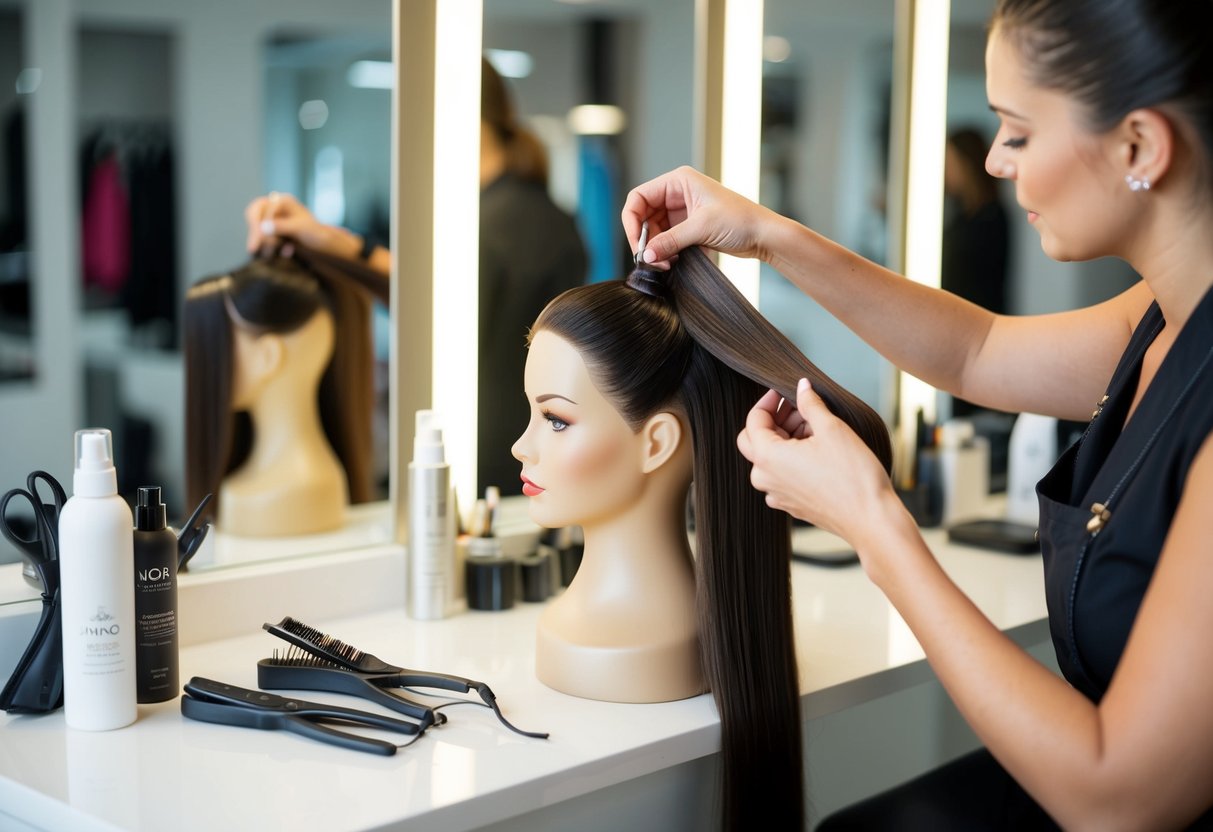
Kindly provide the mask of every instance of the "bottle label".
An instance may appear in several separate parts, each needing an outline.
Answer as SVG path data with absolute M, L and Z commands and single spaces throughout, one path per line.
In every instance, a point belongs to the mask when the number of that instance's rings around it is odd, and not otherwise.
M 98 606 L 96 612 L 88 618 L 80 628 L 79 634 L 82 640 L 84 652 L 83 663 L 85 675 L 105 675 L 122 672 L 125 666 L 119 638 L 121 627 L 116 618 L 106 606 Z

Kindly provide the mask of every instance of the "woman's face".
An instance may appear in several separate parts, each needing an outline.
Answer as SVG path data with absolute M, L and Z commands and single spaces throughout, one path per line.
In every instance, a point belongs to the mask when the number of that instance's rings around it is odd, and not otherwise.
M 1083 126 L 1081 108 L 1064 93 L 1040 87 L 1029 80 L 1023 56 L 997 27 L 990 37 L 986 52 L 987 93 L 991 108 L 1000 116 L 1001 124 L 985 163 L 989 174 L 1015 182 L 1017 203 L 1027 212 L 1027 221 L 1040 233 L 1043 251 L 1055 260 L 1085 260 L 1116 253 L 1130 240 L 1134 226 L 1133 201 L 1141 195 L 1129 192 L 1124 180 L 1128 164 L 1118 157 L 1124 150 L 1114 134 L 1098 135 Z
M 532 340 L 525 368 L 525 392 L 532 411 L 528 426 L 511 451 L 522 464 L 523 491 L 530 499 L 530 517 L 540 525 L 551 528 L 572 525 L 591 526 L 621 515 L 637 502 L 644 486 L 642 434 L 633 431 L 618 412 L 596 387 L 579 352 L 566 340 L 548 331 L 539 331 Z

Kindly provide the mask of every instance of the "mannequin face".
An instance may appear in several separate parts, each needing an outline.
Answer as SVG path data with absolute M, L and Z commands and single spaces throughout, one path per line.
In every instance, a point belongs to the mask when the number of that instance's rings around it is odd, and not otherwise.
M 635 433 L 595 385 L 578 350 L 562 338 L 548 331 L 538 331 L 531 344 L 525 370 L 525 391 L 532 413 L 526 430 L 513 446 L 513 456 L 521 462 L 524 491 L 530 499 L 530 517 L 540 525 L 553 528 L 569 525 L 589 526 L 621 516 L 642 499 L 645 486 L 646 439 L 644 430 Z

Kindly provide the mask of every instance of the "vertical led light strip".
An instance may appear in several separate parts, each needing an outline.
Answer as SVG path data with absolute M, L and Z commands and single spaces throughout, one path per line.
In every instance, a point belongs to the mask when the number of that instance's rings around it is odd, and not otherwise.
M 483 0 L 444 0 L 436 4 L 434 151 L 433 329 L 432 406 L 441 416 L 447 457 L 461 508 L 471 506 L 475 496 L 477 420 L 478 286 L 480 95 Z
M 723 54 L 723 82 L 721 128 L 721 183 L 755 202 L 759 199 L 762 81 L 763 0 L 726 0 Z M 719 262 L 722 270 L 754 306 L 758 305 L 759 277 L 759 261 L 722 255 Z
M 912 22 L 910 110 L 907 162 L 907 204 L 905 220 L 905 272 L 907 277 L 925 285 L 940 285 L 943 214 L 943 187 L 946 129 L 947 78 L 950 0 L 914 0 Z M 916 411 L 921 408 L 928 422 L 935 421 L 936 390 L 932 387 L 903 371 L 900 375 L 899 417 L 902 428 L 915 425 Z

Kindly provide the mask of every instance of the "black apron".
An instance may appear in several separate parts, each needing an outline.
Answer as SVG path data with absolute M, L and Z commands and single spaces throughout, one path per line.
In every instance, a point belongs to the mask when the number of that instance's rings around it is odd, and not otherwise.
M 1144 353 L 1166 323 L 1157 304 L 1152 304 L 1135 331 L 1084 436 L 1066 452 L 1037 486 L 1040 508 L 1040 531 L 1050 629 L 1060 669 L 1067 680 L 1096 704 L 1101 700 L 1119 661 L 1179 501 L 1190 463 L 1213 428 L 1213 299 L 1212 290 L 1200 302 L 1163 361 L 1128 425 L 1121 429 L 1135 393 Z

